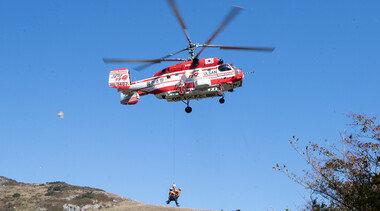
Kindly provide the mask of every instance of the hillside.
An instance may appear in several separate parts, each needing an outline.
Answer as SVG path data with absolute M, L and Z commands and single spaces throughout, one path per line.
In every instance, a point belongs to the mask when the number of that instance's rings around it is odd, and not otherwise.
M 88 210 L 95 210 L 99 209 L 104 210 L 110 210 L 119 211 L 123 210 L 140 211 L 151 211 L 155 210 L 160 211 L 196 211 L 195 209 L 179 208 L 151 205 L 139 202 L 120 196 L 106 192 L 100 189 L 70 185 L 64 182 L 50 182 L 43 184 L 31 184 L 19 182 L 0 176 L 0 210 L 40 210 L 65 210 L 69 211 Z

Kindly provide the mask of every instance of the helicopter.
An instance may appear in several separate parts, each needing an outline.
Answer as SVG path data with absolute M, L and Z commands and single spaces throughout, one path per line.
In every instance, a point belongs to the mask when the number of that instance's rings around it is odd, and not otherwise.
M 192 42 L 189 35 L 185 24 L 176 4 L 175 0 L 167 0 L 169 5 L 181 27 L 188 42 L 188 46 L 181 50 L 157 59 L 115 59 L 103 58 L 104 63 L 146 63 L 135 68 L 138 71 L 159 63 L 169 61 L 179 61 L 180 63 L 169 66 L 157 72 L 153 77 L 137 81 L 131 82 L 130 71 L 126 68 L 118 69 L 110 71 L 109 76 L 109 86 L 118 90 L 121 94 L 120 102 L 124 105 L 133 105 L 139 102 L 140 96 L 151 94 L 155 95 L 159 99 L 163 99 L 169 102 L 175 102 L 182 101 L 187 105 L 185 109 L 185 113 L 191 113 L 190 100 L 196 100 L 206 98 L 220 97 L 219 101 L 222 105 L 225 101 L 224 96 L 225 91 L 232 92 L 237 88 L 241 87 L 244 79 L 244 72 L 230 63 L 224 63 L 223 59 L 217 58 L 199 58 L 200 54 L 207 48 L 218 48 L 222 50 L 246 50 L 272 52 L 275 47 L 256 47 L 236 46 L 216 45 L 210 44 L 215 38 L 243 8 L 238 6 L 233 6 L 228 14 L 210 37 L 205 44 L 201 44 Z M 189 57 L 185 58 L 168 58 L 188 50 Z M 199 52 L 195 53 L 198 48 L 201 48 Z

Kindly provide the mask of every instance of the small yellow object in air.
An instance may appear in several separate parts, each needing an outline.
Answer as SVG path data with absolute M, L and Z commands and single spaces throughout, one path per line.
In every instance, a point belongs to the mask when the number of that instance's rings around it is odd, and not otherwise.
M 60 118 L 63 118 L 64 116 L 64 114 L 61 110 L 58 114 L 59 119 Z

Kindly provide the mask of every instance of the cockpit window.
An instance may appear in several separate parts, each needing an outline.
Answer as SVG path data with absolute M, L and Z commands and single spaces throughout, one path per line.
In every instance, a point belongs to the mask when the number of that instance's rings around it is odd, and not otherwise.
M 233 69 L 227 64 L 223 64 L 225 65 L 221 65 L 218 67 L 219 71 L 228 71 Z

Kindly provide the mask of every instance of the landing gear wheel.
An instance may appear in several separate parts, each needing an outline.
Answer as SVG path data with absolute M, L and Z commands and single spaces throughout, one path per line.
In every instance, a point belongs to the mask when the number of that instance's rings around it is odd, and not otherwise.
M 192 112 L 192 108 L 188 106 L 188 107 L 185 108 L 186 113 L 191 113 Z
M 222 105 L 225 101 L 225 99 L 224 98 L 220 98 L 219 101 Z

